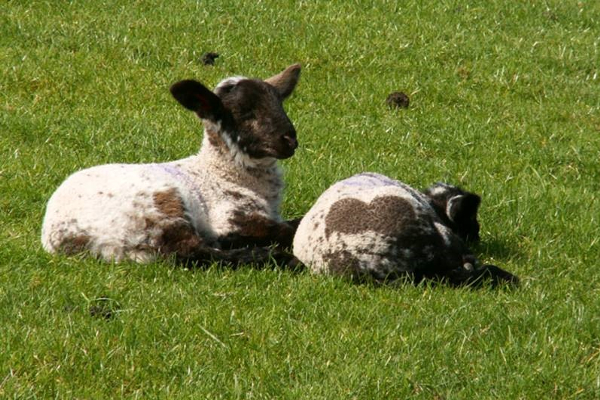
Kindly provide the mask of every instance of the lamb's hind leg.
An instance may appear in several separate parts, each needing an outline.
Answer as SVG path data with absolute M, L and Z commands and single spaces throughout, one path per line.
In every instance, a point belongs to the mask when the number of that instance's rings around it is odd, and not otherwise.
M 218 238 L 219 242 L 222 248 L 232 249 L 251 246 L 261 246 L 276 245 L 278 248 L 283 249 L 291 247 L 295 233 L 301 218 L 283 222 L 274 221 L 257 214 L 244 214 L 238 213 L 232 221 L 235 224 L 236 228 L 233 232 Z
M 209 243 L 196 233 L 192 226 L 186 221 L 181 220 L 163 227 L 158 240 L 160 252 L 165 255 L 174 255 L 178 262 L 184 264 L 195 263 L 201 265 L 217 262 L 221 262 L 236 266 L 247 264 L 266 264 L 273 261 L 282 266 L 296 266 L 297 261 L 292 254 L 276 248 L 252 246 L 234 249 L 219 249 L 213 243 Z

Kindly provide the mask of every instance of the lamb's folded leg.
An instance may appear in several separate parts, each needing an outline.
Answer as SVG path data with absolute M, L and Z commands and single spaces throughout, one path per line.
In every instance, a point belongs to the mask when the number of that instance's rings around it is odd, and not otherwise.
M 275 245 L 280 249 L 290 248 L 301 218 L 283 222 L 272 221 L 256 214 L 251 214 L 243 216 L 238 216 L 236 222 L 238 229 L 236 232 L 220 237 L 218 240 L 222 248 L 231 249 L 252 246 L 262 246 Z

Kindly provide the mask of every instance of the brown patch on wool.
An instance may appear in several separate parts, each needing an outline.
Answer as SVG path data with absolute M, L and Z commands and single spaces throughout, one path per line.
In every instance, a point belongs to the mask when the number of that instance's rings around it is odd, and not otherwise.
M 236 210 L 233 217 L 228 221 L 233 225 L 237 227 L 236 231 L 245 236 L 261 238 L 269 235 L 274 222 L 259 214 L 254 213 L 246 214 L 242 211 Z
M 184 206 L 182 201 L 178 193 L 177 189 L 172 188 L 162 192 L 155 192 L 153 195 L 154 204 L 160 213 L 168 217 L 175 218 L 184 218 Z
M 62 240 L 60 248 L 61 248 L 61 251 L 68 255 L 76 254 L 85 250 L 91 241 L 91 237 L 86 234 L 81 233 L 67 236 Z
M 360 274 L 360 268 L 358 259 L 352 255 L 348 250 L 338 250 L 340 251 L 330 252 L 323 255 L 323 259 L 331 273 L 337 275 L 348 275 L 357 278 Z
M 181 257 L 187 257 L 193 254 L 202 245 L 203 241 L 185 215 L 185 207 L 181 198 L 176 189 L 172 188 L 162 192 L 156 192 L 153 196 L 154 204 L 159 212 L 166 218 L 145 218 L 144 222 L 147 229 L 151 229 L 156 227 L 160 227 L 160 232 L 157 238 L 157 246 L 160 253 L 165 254 L 176 254 Z
M 342 199 L 332 205 L 325 219 L 325 233 L 328 238 L 332 232 L 338 232 L 344 234 L 359 234 L 368 231 L 372 231 L 386 235 L 391 236 L 400 231 L 407 222 L 415 220 L 415 213 L 413 207 L 410 202 L 402 198 L 395 196 L 382 196 L 374 198 L 369 204 L 353 198 Z
M 162 227 L 157 243 L 160 252 L 164 254 L 176 254 L 181 257 L 187 257 L 192 255 L 196 250 L 202 246 L 203 242 L 202 238 L 198 236 L 195 230 L 189 222 L 184 220 L 177 220 Z

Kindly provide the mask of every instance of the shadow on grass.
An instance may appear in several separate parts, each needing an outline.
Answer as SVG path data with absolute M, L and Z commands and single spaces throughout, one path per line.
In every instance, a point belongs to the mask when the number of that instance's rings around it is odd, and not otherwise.
M 279 270 L 288 271 L 294 273 L 300 273 L 307 269 L 291 252 L 291 251 L 265 247 L 257 247 L 250 249 L 236 249 L 228 251 L 237 251 L 241 250 L 250 254 L 255 251 L 259 251 L 254 259 L 252 256 L 241 258 L 232 262 L 219 260 L 201 261 L 186 259 L 179 259 L 176 257 L 171 257 L 171 262 L 174 268 L 182 268 L 194 271 L 203 271 L 210 269 L 235 270 L 241 268 L 252 268 L 258 270 Z
M 522 254 L 516 243 L 496 238 L 491 239 L 469 245 L 470 249 L 480 258 L 492 258 L 506 260 L 521 256 Z

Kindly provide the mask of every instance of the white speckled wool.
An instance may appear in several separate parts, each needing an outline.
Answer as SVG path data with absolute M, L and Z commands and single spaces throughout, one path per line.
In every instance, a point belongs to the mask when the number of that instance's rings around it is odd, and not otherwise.
M 42 229 L 42 245 L 49 253 L 62 252 L 69 254 L 85 251 L 107 260 L 118 261 L 129 259 L 139 262 L 149 262 L 161 254 L 174 254 L 185 257 L 206 246 L 218 248 L 222 240 L 232 247 L 279 240 L 267 235 L 291 229 L 281 220 L 280 207 L 283 185 L 282 174 L 276 160 L 292 156 L 297 145 L 296 134 L 280 103 L 291 93 L 299 78 L 300 66 L 294 64 L 281 73 L 264 81 L 239 77 L 224 79 L 213 92 L 196 81 L 181 81 L 173 86 L 172 93 L 181 104 L 197 113 L 204 123 L 205 130 L 199 154 L 177 161 L 159 164 L 111 164 L 92 167 L 75 173 L 66 179 L 48 201 Z
M 323 193 L 302 220 L 294 237 L 293 248 L 294 255 L 314 272 L 373 278 L 378 281 L 388 281 L 403 277 L 413 278 L 416 282 L 429 277 L 449 278 L 452 283 L 460 284 L 470 282 L 488 274 L 499 280 L 513 281 L 517 278 L 494 266 L 485 266 L 476 270 L 477 262 L 467 249 L 458 231 L 463 227 L 465 237 L 478 238 L 479 226 L 475 219 L 480 197 L 449 185 L 437 184 L 424 194 L 402 183 L 376 173 L 362 173 L 336 183 Z
M 398 257 L 409 260 L 417 256 L 409 245 L 404 248 L 395 245 L 395 239 L 402 229 L 415 229 L 426 235 L 446 235 L 446 229 L 440 232 L 438 227 L 430 219 L 434 212 L 424 197 L 412 188 L 382 175 L 371 173 L 362 173 L 336 183 L 322 194 L 300 223 L 294 239 L 293 247 L 294 255 L 302 262 L 310 267 L 312 271 L 322 273 L 348 273 L 356 275 L 369 275 L 382 280 L 410 267 L 398 264 Z M 396 226 L 393 222 L 402 218 L 395 204 L 386 204 L 388 198 L 398 198 L 403 200 L 405 205 L 417 216 L 426 216 L 427 219 L 412 217 L 404 223 Z M 336 209 L 345 214 L 332 217 Z M 372 202 L 377 199 L 385 199 L 380 205 Z M 433 248 L 429 254 L 425 253 L 426 257 L 433 259 Z
M 49 200 L 42 228 L 42 245 L 48 252 L 56 252 L 66 245 L 65 252 L 70 253 L 80 249 L 71 249 L 71 240 L 86 240 L 85 249 L 107 260 L 121 261 L 126 258 L 140 262 L 148 262 L 154 259 L 156 252 L 148 251 L 148 248 L 154 247 L 160 234 L 158 224 L 147 227 L 148 221 L 160 220 L 164 217 L 155 205 L 153 194 L 167 192 L 173 188 L 181 198 L 189 215 L 189 220 L 200 234 L 214 241 L 216 234 L 210 223 L 205 196 L 198 195 L 201 187 L 190 178 L 184 179 L 176 174 L 180 171 L 172 164 L 108 164 L 94 167 L 77 172 L 66 179 Z

